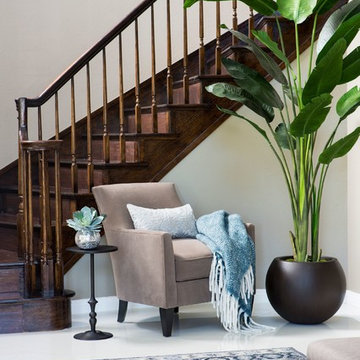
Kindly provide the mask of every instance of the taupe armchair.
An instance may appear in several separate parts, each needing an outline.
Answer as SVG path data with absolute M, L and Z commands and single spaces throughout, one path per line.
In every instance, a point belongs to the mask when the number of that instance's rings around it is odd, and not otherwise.
M 168 183 L 135 183 L 127 184 L 102 185 L 92 188 L 100 212 L 108 215 L 103 224 L 108 245 L 114 245 L 119 248 L 117 252 L 111 254 L 111 259 L 116 289 L 116 294 L 119 299 L 118 321 L 123 322 L 126 315 L 128 301 L 159 307 L 163 334 L 166 338 L 171 335 L 174 313 L 178 311 L 179 306 L 201 303 L 210 301 L 209 283 L 208 279 L 213 255 L 206 245 L 196 239 L 172 239 L 169 233 L 157 231 L 135 230 L 129 213 L 126 206 L 129 203 L 139 206 L 150 208 L 171 208 L 183 205 L 176 192 L 174 184 Z M 254 239 L 254 225 L 247 225 L 248 232 Z

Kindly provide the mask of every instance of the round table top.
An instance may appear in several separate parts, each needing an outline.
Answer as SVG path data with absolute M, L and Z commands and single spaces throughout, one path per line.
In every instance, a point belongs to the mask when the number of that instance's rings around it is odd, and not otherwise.
M 105 253 L 117 251 L 119 247 L 107 245 L 99 245 L 99 246 L 93 249 L 82 249 L 76 246 L 66 248 L 66 250 L 72 252 L 76 253 L 89 254 Z

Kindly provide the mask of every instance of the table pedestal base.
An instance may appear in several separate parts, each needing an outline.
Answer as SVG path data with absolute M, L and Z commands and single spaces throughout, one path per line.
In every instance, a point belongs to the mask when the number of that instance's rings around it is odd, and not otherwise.
M 111 338 L 113 335 L 113 334 L 106 332 L 104 332 L 97 330 L 94 332 L 90 330 L 82 333 L 79 333 L 75 335 L 74 336 L 75 339 L 84 340 L 99 340 Z

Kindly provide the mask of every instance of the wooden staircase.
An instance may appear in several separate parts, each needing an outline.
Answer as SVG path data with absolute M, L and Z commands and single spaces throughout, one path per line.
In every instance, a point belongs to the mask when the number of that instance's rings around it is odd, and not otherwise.
M 160 72 L 156 71 L 154 0 L 145 0 L 118 25 L 66 71 L 36 99 L 21 98 L 17 100 L 19 127 L 19 160 L 0 170 L 0 333 L 57 329 L 71 326 L 70 296 L 74 293 L 63 289 L 63 274 L 73 266 L 79 257 L 73 253 L 65 252 L 65 248 L 73 245 L 74 231 L 64 226 L 64 220 L 72 216 L 72 212 L 85 205 L 96 206 L 90 189 L 95 185 L 125 182 L 141 182 L 158 181 L 219 126 L 226 120 L 227 116 L 216 109 L 216 104 L 236 110 L 239 105 L 225 99 L 214 98 L 205 91 L 205 86 L 214 82 L 231 80 L 221 67 L 220 56 L 232 57 L 264 73 L 254 56 L 242 47 L 230 33 L 221 34 L 204 46 L 203 1 L 198 8 L 183 11 L 183 59 L 173 63 L 171 55 L 174 40 L 170 24 L 171 5 L 169 0 L 161 1 L 167 12 L 167 67 Z M 151 24 L 151 59 L 152 68 L 150 79 L 140 82 L 140 68 L 138 18 L 150 12 Z M 135 82 L 125 92 L 123 63 L 126 47 L 122 43 L 122 34 L 130 25 L 134 28 Z M 226 6 L 233 6 L 233 27 L 246 34 L 253 27 L 271 32 L 276 36 L 274 18 L 257 15 L 238 25 L 236 1 L 227 1 Z M 119 82 L 119 95 L 108 102 L 107 47 L 114 42 L 118 42 L 119 62 L 117 78 L 112 80 Z M 90 65 L 97 55 L 102 61 L 102 106 L 95 110 L 91 108 L 92 90 Z M 188 34 L 187 11 L 199 11 L 199 50 L 188 54 Z M 85 116 L 79 120 L 75 114 L 80 102 L 76 97 L 77 78 L 82 71 L 85 75 Z M 69 126 L 60 132 L 62 101 L 66 88 L 71 91 L 67 100 L 70 106 Z M 287 28 L 285 41 L 289 58 L 294 59 L 293 30 L 286 21 L 281 21 L 282 27 Z M 309 46 L 311 33 L 308 22 L 301 27 L 302 51 Z M 55 136 L 49 140 L 43 140 L 43 122 L 54 122 Z M 216 27 L 220 25 L 220 4 L 216 4 Z M 329 14 L 325 14 L 318 22 L 318 32 Z M 30 140 L 30 132 L 36 133 L 35 140 Z M 49 113 L 49 103 L 53 109 Z

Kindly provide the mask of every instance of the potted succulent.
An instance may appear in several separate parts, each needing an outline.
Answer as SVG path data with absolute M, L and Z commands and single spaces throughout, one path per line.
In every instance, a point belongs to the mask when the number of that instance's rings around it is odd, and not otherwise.
M 262 122 L 255 122 L 229 109 L 218 108 L 223 112 L 246 121 L 268 144 L 279 163 L 290 199 L 293 221 L 293 229 L 290 233 L 293 255 L 276 258 L 271 265 L 267 274 L 266 287 L 269 300 L 277 312 L 287 320 L 298 323 L 319 323 L 326 320 L 334 314 L 342 303 L 346 287 L 343 270 L 335 258 L 323 257 L 319 242 L 319 224 L 323 190 L 329 166 L 333 160 L 347 154 L 359 138 L 360 126 L 343 138 L 337 139 L 337 132 L 349 115 L 355 111 L 360 104 L 360 89 L 356 86 L 350 89 L 335 102 L 331 93 L 339 84 L 346 84 L 360 76 L 360 46 L 348 54 L 344 54 L 358 32 L 360 25 L 360 0 L 353 0 L 333 12 L 321 30 L 317 44 L 315 36 L 318 17 L 336 5 L 337 0 L 242 0 L 256 11 L 267 16 L 274 16 L 277 26 L 278 39 L 273 39 L 264 31 L 253 31 L 254 40 L 239 32 L 230 30 L 243 46 L 252 52 L 266 72 L 281 85 L 280 93 L 256 71 L 230 59 L 223 58 L 222 63 L 233 79 L 232 83 L 218 82 L 207 87 L 207 91 L 218 97 L 225 97 L 243 104 L 262 117 Z M 306 20 L 312 22 L 313 29 L 310 47 L 310 59 L 305 72 L 301 67 L 299 36 L 299 25 Z M 287 59 L 280 21 L 280 17 L 291 22 L 295 32 L 296 60 L 293 65 Z M 336 106 L 337 122 L 325 143 L 319 143 L 318 133 L 324 125 L 332 106 Z M 198 0 L 185 0 L 185 6 L 190 6 Z M 278 62 L 283 62 L 285 72 L 281 71 Z
M 102 221 L 105 219 L 106 215 L 102 215 L 98 216 L 96 209 L 85 206 L 79 211 L 75 211 L 73 214 L 73 219 L 66 220 L 68 226 L 76 230 L 75 242 L 78 247 L 82 249 L 91 249 L 95 248 L 99 245 L 100 241 L 100 231 L 102 227 Z

